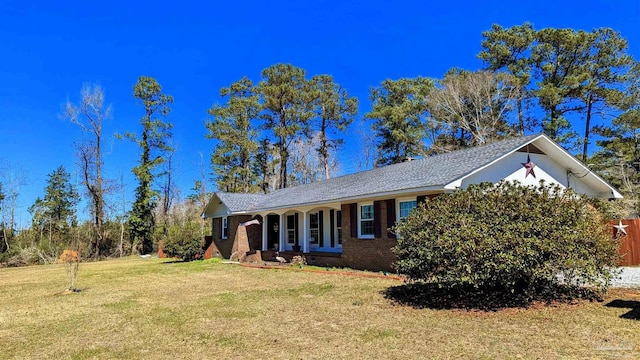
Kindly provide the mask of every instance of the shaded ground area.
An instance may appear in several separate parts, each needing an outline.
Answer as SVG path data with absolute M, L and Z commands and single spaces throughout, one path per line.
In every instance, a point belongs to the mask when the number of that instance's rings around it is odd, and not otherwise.
M 572 303 L 579 300 L 602 301 L 602 295 L 592 289 L 574 286 L 558 285 L 548 285 L 538 290 L 534 296 L 508 292 L 501 289 L 478 289 L 470 287 L 445 288 L 433 283 L 410 283 L 404 285 L 389 287 L 382 292 L 385 297 L 399 304 L 418 308 L 441 309 L 470 309 L 488 311 L 493 311 L 505 308 L 527 308 L 538 303 Z
M 630 309 L 627 313 L 620 315 L 620 318 L 627 319 L 636 320 L 640 320 L 640 301 L 630 300 L 626 300 L 616 299 L 606 304 L 605 306 L 615 308 Z

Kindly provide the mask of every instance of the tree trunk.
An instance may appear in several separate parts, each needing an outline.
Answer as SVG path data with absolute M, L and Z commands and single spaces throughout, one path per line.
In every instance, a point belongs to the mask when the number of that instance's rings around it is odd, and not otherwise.
M 286 146 L 286 139 L 282 138 L 280 140 L 281 144 L 280 145 L 280 188 L 282 189 L 287 187 L 287 170 L 288 152 Z
M 523 108 L 523 103 L 522 105 L 523 100 L 521 96 L 518 96 L 517 103 L 518 118 L 519 124 L 519 132 L 521 136 L 524 136 L 525 132 L 524 118 L 523 111 L 522 106 Z
M 325 180 L 330 178 L 329 170 L 329 166 L 328 155 L 329 157 L 328 148 L 328 141 L 326 135 L 326 120 L 323 116 L 321 126 L 321 147 L 320 151 L 325 174 Z
M 94 249 L 94 253 L 96 257 L 100 257 L 100 251 L 103 241 L 103 229 L 104 207 L 104 202 L 102 186 L 101 167 L 101 127 L 96 133 L 96 172 L 95 197 L 95 231 L 96 241 Z
M 123 257 L 123 249 L 124 231 L 124 221 L 121 221 L 120 224 L 120 233 L 119 246 L 118 251 L 119 249 L 119 257 Z
M 9 250 L 9 245 L 6 228 L 7 227 L 3 226 L 3 237 L 5 244 L 7 253 Z
M 201 156 L 201 179 L 200 200 L 200 204 L 202 208 L 207 205 L 206 202 L 207 201 L 206 196 L 206 175 L 204 161 L 202 157 L 202 153 Z M 206 224 L 206 220 L 204 217 L 200 217 L 201 223 L 201 228 L 200 232 L 202 237 L 206 236 L 204 231 Z
M 52 237 L 52 222 L 50 218 L 49 225 L 49 232 L 48 241 L 49 247 L 51 247 Z
M 250 173 L 251 163 L 250 154 L 243 152 L 241 157 L 242 157 L 241 161 L 242 161 L 243 172 L 242 177 L 242 188 L 244 193 L 249 193 L 250 191 L 251 186 L 250 179 Z
M 588 98 L 588 99 L 586 119 L 585 129 L 585 133 L 583 141 L 583 147 L 582 160 L 585 164 L 587 162 L 587 158 L 588 146 L 590 130 L 590 122 L 592 113 L 593 97 L 592 93 L 591 92 Z

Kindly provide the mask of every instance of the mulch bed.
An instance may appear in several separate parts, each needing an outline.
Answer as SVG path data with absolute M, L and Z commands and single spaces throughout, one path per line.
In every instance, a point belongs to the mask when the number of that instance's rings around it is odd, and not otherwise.
M 242 266 L 250 268 L 267 269 L 290 270 L 308 272 L 323 274 L 353 276 L 367 278 L 379 278 L 390 279 L 400 281 L 406 281 L 406 278 L 402 276 L 385 273 L 360 272 L 354 271 L 328 270 L 308 269 L 291 266 L 290 264 L 283 265 L 278 262 L 264 262 L 265 265 L 261 265 L 245 263 L 238 263 Z

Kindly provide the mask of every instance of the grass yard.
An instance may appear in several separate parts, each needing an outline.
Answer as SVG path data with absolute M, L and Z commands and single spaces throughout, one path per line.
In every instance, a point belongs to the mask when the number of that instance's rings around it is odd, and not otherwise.
M 409 359 L 413 358 L 470 359 L 586 359 L 640 359 L 640 291 L 622 290 L 611 291 L 606 301 L 523 309 L 508 309 L 495 312 L 419 309 L 397 305 L 383 296 L 383 289 L 400 284 L 397 280 L 276 270 L 253 269 L 211 261 L 188 263 L 170 263 L 165 260 L 130 258 L 81 265 L 77 285 L 82 291 L 76 294 L 58 295 L 66 286 L 66 274 L 62 265 L 0 269 L 0 358 L 77 359 L 135 359 L 139 358 L 160 359 L 242 358 L 251 359 Z M 615 304 L 632 308 L 604 306 L 616 300 Z

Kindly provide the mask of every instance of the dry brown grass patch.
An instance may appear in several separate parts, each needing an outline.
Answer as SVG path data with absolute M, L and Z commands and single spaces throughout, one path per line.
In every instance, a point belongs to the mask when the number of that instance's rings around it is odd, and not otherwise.
M 81 264 L 77 287 L 83 291 L 66 296 L 56 296 L 66 285 L 63 265 L 54 265 L 0 270 L 0 358 L 192 359 L 203 358 L 356 359 L 384 358 L 399 359 L 428 358 L 511 359 L 519 356 L 526 359 L 640 358 L 640 321 L 622 317 L 631 309 L 605 305 L 615 301 L 637 301 L 640 294 L 630 290 L 611 291 L 604 302 L 583 302 L 572 305 L 541 306 L 486 312 L 422 309 L 398 305 L 383 296 L 384 290 L 400 283 L 396 280 L 248 268 L 211 262 L 176 263 L 168 264 L 156 259 L 130 259 Z

